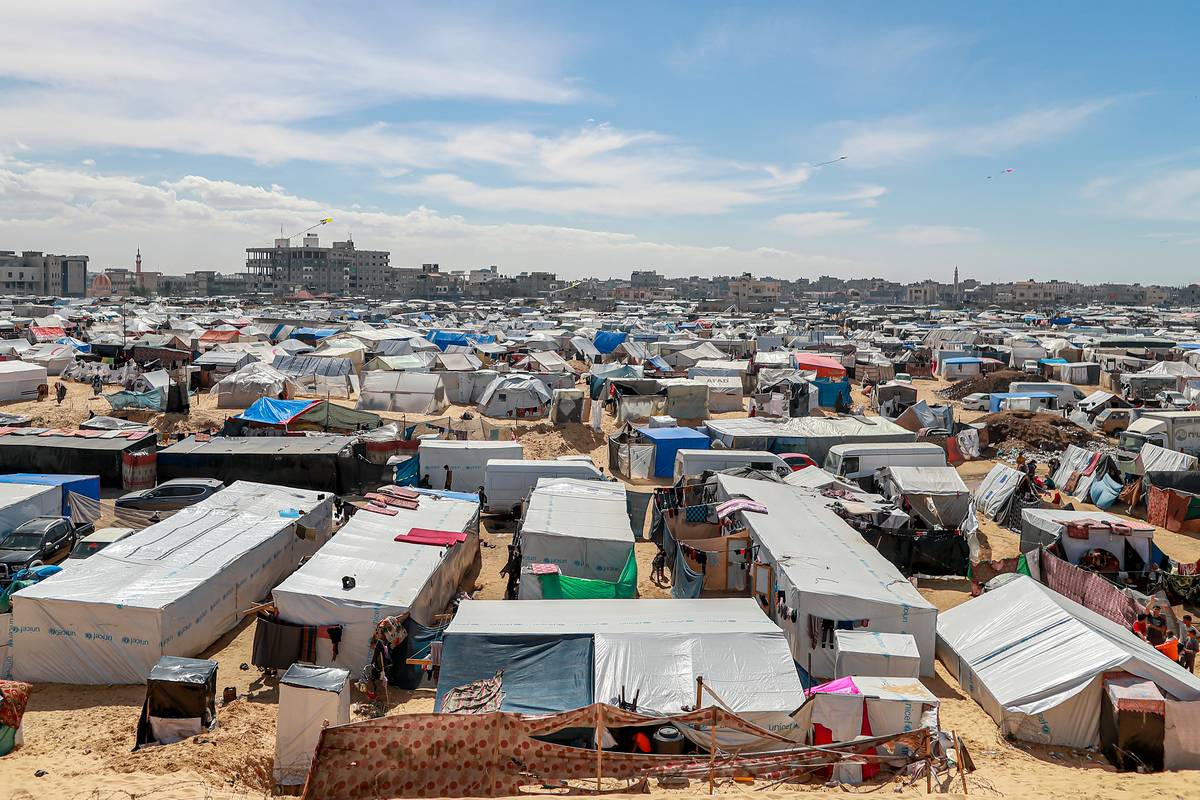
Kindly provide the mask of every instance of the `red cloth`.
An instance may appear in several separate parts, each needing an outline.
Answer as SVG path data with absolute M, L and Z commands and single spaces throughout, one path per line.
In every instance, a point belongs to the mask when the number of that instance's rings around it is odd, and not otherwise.
M 448 547 L 466 540 L 467 535 L 461 532 L 419 528 L 413 528 L 405 534 L 397 535 L 393 541 Z
M 0 724 L 15 728 L 20 726 L 22 718 L 27 706 L 32 688 L 31 684 L 16 681 L 0 680 Z

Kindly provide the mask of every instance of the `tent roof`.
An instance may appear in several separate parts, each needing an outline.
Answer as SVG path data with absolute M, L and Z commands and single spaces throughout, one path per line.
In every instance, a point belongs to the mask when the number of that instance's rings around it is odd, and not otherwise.
M 677 440 L 700 442 L 704 442 L 706 447 L 709 440 L 707 435 L 693 428 L 677 427 L 654 428 L 650 427 L 638 427 L 636 430 L 647 438 L 656 442 L 660 441 Z
M 710 598 L 706 599 L 626 599 L 622 600 L 590 599 L 586 603 L 574 600 L 476 601 L 461 604 L 446 634 L 500 634 L 519 635 L 623 633 L 776 633 L 780 630 L 762 611 L 755 601 L 748 598 Z
M 526 532 L 565 536 L 580 539 L 603 540 L 632 543 L 634 538 L 629 519 L 624 485 L 616 482 L 565 478 L 539 478 L 527 502 L 521 526 L 522 534 Z M 587 520 L 587 525 L 581 525 L 579 520 Z
M 787 485 L 717 474 L 718 485 L 729 497 L 744 496 L 767 506 L 768 514 L 742 513 L 747 525 L 755 537 L 767 548 L 794 586 L 807 593 L 846 597 L 935 612 L 935 607 L 921 595 L 880 552 L 826 506 L 826 497 Z M 796 520 L 805 520 L 805 525 L 797 525 Z
M 1120 669 L 1150 680 L 1179 700 L 1200 700 L 1200 679 L 1178 666 L 1124 627 L 1068 599 L 1028 577 L 1021 575 L 938 616 L 938 636 L 972 671 L 1001 706 L 1031 714 L 1043 713 L 1080 692 L 1103 672 Z

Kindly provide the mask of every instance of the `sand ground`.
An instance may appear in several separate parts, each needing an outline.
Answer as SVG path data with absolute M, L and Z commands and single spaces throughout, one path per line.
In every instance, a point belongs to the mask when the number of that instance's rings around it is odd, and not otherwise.
M 220 708 L 217 731 L 168 747 L 131 753 L 145 688 L 36 685 L 25 721 L 25 747 L 0 760 L 0 800 L 43 798 L 88 798 L 92 800 L 268 798 L 274 744 L 276 688 L 260 679 L 258 671 L 240 669 L 250 658 L 254 630 L 248 621 L 222 638 L 203 655 L 219 661 L 218 686 L 235 688 L 239 699 Z M 1005 742 L 992 719 L 965 694 L 939 663 L 936 678 L 924 682 L 941 700 L 942 727 L 961 733 L 979 770 L 968 778 L 970 795 L 991 797 L 1102 798 L 1115 800 L 1200 797 L 1200 772 L 1145 775 L 1115 773 L 1099 753 Z M 606 463 L 605 438 L 580 425 L 561 428 L 540 424 L 519 426 L 527 457 L 548 457 L 587 452 L 598 465 Z M 500 575 L 514 527 L 512 520 L 486 516 L 482 529 L 482 567 L 475 596 L 495 600 L 503 596 L 504 580 Z M 60 409 L 51 401 L 9 404 L 1 410 L 32 415 L 36 425 L 67 426 L 86 418 L 89 408 L 98 414 L 107 413 L 107 402 L 90 399 L 90 388 L 70 383 L 68 399 Z M 204 395 L 194 404 L 192 415 L 157 415 L 149 421 L 161 432 L 185 431 L 218 425 L 235 410 L 216 409 Z M 923 581 L 919 591 L 943 611 L 970 599 L 967 580 Z M 824 787 L 819 784 L 770 788 L 771 795 L 820 792 L 925 794 L 924 781 L 915 786 Z M 1200 559 L 1200 537 L 1159 530 L 1155 538 L 1164 551 L 1180 560 Z M 434 702 L 431 690 L 391 691 L 389 713 L 430 711 Z M 998 558 L 1017 554 L 1018 536 L 985 520 L 983 533 L 991 556 Z M 641 597 L 666 597 L 669 591 L 648 580 L 655 546 L 647 541 L 637 545 Z M 975 485 L 994 463 L 983 460 L 965 463 L 959 470 L 968 485 Z M 742 785 L 724 784 L 717 791 L 728 797 L 763 796 Z M 931 402 L 944 402 L 933 393 L 946 384 L 920 380 L 918 394 Z M 686 795 L 707 793 L 703 785 L 679 791 L 652 787 L 654 794 Z M 937 793 L 961 794 L 961 786 L 943 777 Z M 459 418 L 470 409 L 452 408 L 444 415 Z M 603 435 L 615 430 L 615 423 L 606 416 Z M 962 411 L 959 418 L 970 419 L 978 415 Z

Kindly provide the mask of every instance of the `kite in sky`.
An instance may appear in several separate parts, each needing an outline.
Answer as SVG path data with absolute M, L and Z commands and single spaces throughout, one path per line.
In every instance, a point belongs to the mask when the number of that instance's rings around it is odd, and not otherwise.
M 841 156 L 837 158 L 829 161 L 818 163 L 813 165 L 814 168 L 817 168 L 837 163 L 848 158 L 847 156 Z
M 1000 173 L 1001 175 L 1010 174 L 1014 173 L 1016 171 L 1012 168 L 1006 168 Z M 986 179 L 990 180 L 994 177 L 990 175 Z

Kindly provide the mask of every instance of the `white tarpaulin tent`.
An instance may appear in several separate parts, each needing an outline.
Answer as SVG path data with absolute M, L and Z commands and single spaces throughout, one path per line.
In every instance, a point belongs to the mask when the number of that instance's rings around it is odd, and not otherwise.
M 901 498 L 908 500 L 911 508 L 910 513 L 918 517 L 928 526 L 954 529 L 963 526 L 969 516 L 973 522 L 974 511 L 970 492 L 954 467 L 916 467 L 895 466 L 883 468 L 876 476 L 883 496 L 898 503 Z
M 541 589 L 539 579 L 526 568 L 534 564 L 556 564 L 564 576 L 616 582 L 633 553 L 634 537 L 630 524 L 624 484 L 614 482 L 560 478 L 540 478 L 525 505 L 519 535 L 523 566 L 519 594 L 520 599 L 541 599 Z
M 58 486 L 32 485 L 15 483 L 9 484 L 0 483 L 0 539 L 18 526 L 37 516 L 59 516 L 62 512 L 62 488 Z M 6 566 L 0 563 L 0 576 L 6 575 Z
M 920 674 L 920 654 L 915 641 L 911 635 L 882 633 L 870 631 L 850 631 L 840 630 L 835 633 L 836 649 L 835 678 L 859 675 L 905 678 L 918 678 Z
M 1200 679 L 1168 659 L 1130 631 L 1025 576 L 1016 576 L 1003 584 L 940 615 L 938 622 L 938 657 L 962 687 L 997 721 L 1003 735 L 1038 743 L 1081 748 L 1096 746 L 1100 739 L 1101 693 L 1105 672 L 1119 670 L 1151 681 L 1175 700 L 1187 701 L 1185 714 L 1194 719 L 1200 715 Z M 1200 759 L 1188 766 L 1200 767 Z
M 356 408 L 362 410 L 428 414 L 438 414 L 448 406 L 442 378 L 438 373 L 391 371 L 376 371 L 365 372 Z
M 697 675 L 713 693 L 704 697 L 703 705 L 720 704 L 785 736 L 795 727 L 789 715 L 804 703 L 804 692 L 782 632 L 750 598 L 706 599 L 644 599 L 540 600 L 524 602 L 515 608 L 505 600 L 464 602 L 446 632 L 439 695 L 475 676 L 490 677 L 498 669 L 504 669 L 505 703 L 536 713 L 560 706 L 577 707 L 592 701 L 616 704 L 623 692 L 628 701 L 637 696 L 639 710 L 674 714 L 695 701 Z M 722 730 L 718 735 L 722 746 L 744 744 L 745 735 Z M 550 696 L 570 679 L 582 683 L 559 696 Z M 560 661 L 567 654 L 592 659 L 592 664 Z M 583 638 L 583 647 L 571 650 L 571 642 Z M 707 746 L 707 729 L 701 742 Z
M 333 660 L 332 645 L 326 638 L 318 641 L 317 662 L 358 671 L 371 661 L 370 641 L 376 625 L 383 617 L 407 614 L 422 626 L 434 627 L 435 618 L 453 599 L 466 573 L 479 558 L 478 503 L 421 495 L 416 510 L 398 509 L 394 517 L 361 510 L 314 555 L 271 593 L 282 622 L 311 626 L 341 625 L 343 629 L 337 659 Z M 469 533 L 466 541 L 449 548 L 394 541 L 395 536 L 406 534 L 413 528 Z M 342 577 L 354 577 L 354 588 L 343 589 Z
M 248 364 L 237 371 L 223 378 L 214 385 L 209 394 L 216 394 L 218 408 L 247 408 L 260 398 L 282 399 L 297 393 L 297 387 L 286 374 L 265 363 L 256 362 Z
M 107 548 L 76 565 L 14 595 L 14 673 L 21 681 L 84 684 L 141 684 L 162 655 L 194 657 L 241 621 L 241 612 L 266 596 L 272 587 L 295 569 L 302 557 L 312 555 L 332 530 L 332 501 L 329 494 L 241 481 Z
M 856 531 L 827 507 L 828 499 L 815 492 L 790 486 L 718 474 L 718 502 L 742 496 L 767 506 L 768 513 L 738 511 L 753 541 L 759 546 L 758 558 L 774 573 L 765 598 L 789 640 L 794 660 L 813 675 L 831 678 L 835 670 L 835 631 L 838 623 L 849 622 L 857 630 L 912 634 L 921 655 L 921 676 L 933 675 L 937 611 L 900 572 Z M 776 601 L 775 590 L 784 592 L 783 610 Z
M 459 441 L 422 439 L 418 451 L 421 473 L 430 477 L 431 487 L 435 489 L 447 489 L 462 492 L 477 492 L 485 483 L 484 465 L 491 459 L 522 459 L 524 454 L 523 447 L 519 442 L 505 441 Z M 445 467 L 451 468 L 451 487 L 444 487 Z
M 348 670 L 294 663 L 279 681 L 278 713 L 273 777 L 276 784 L 282 786 L 300 786 L 306 782 L 317 743 L 324 726 L 347 724 L 350 720 L 351 695 Z
M 1155 528 L 1145 523 L 1102 511 L 1072 511 L 1050 508 L 1050 509 L 1022 509 L 1020 549 L 1022 553 L 1059 543 L 1068 561 L 1078 565 L 1083 555 L 1094 549 L 1103 549 L 1117 558 L 1121 569 L 1125 569 L 1125 547 L 1131 547 L 1146 565 L 1150 563 L 1152 545 Z M 1069 525 L 1074 530 L 1067 536 Z
M 2 361 L 0 365 L 0 401 L 12 401 L 36 399 L 38 386 L 48 383 L 48 375 L 47 368 L 43 365 L 27 363 L 20 361 Z
M 1011 510 L 1013 501 L 1020 488 L 1030 480 L 1025 473 L 997 462 L 976 488 L 973 497 L 978 511 L 990 520 L 1003 520 Z

